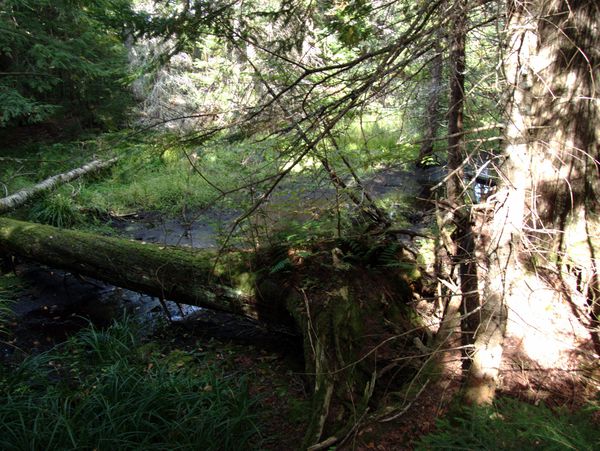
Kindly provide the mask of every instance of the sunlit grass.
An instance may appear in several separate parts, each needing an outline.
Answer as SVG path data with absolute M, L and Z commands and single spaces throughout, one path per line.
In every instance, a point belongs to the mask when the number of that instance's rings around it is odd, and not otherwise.
M 268 189 L 269 181 L 254 186 L 252 190 L 235 190 L 283 169 L 295 147 L 281 138 L 274 139 L 257 137 L 238 141 L 218 139 L 199 145 L 182 143 L 172 136 L 143 134 L 127 137 L 126 133 L 99 136 L 87 141 L 49 145 L 36 152 L 32 157 L 50 162 L 26 162 L 25 174 L 11 176 L 12 185 L 8 189 L 11 193 L 16 186 L 30 186 L 42 176 L 53 175 L 96 157 L 115 153 L 121 157 L 116 165 L 98 175 L 88 175 L 32 202 L 29 216 L 31 220 L 64 227 L 86 227 L 90 222 L 97 224 L 112 214 L 126 214 L 144 211 L 153 211 L 172 217 L 187 217 L 208 207 L 224 210 L 249 208 L 256 198 Z M 399 126 L 402 118 L 396 114 L 390 116 L 370 114 L 362 117 L 350 119 L 335 132 L 337 146 L 358 175 L 363 177 L 383 166 L 413 161 L 418 150 L 415 146 L 398 143 L 406 141 Z M 288 175 L 288 179 L 297 178 L 302 188 L 319 187 L 308 179 L 325 177 L 319 158 L 324 152 L 340 177 L 350 179 L 350 173 L 339 153 L 330 142 L 323 142 L 316 151 L 298 165 L 298 171 Z M 186 153 L 193 159 L 200 174 L 190 166 Z M 230 192 L 226 197 L 221 192 Z
M 375 169 L 379 166 L 389 164 L 407 163 L 415 160 L 418 154 L 418 146 L 410 144 L 414 137 L 407 135 L 406 131 L 402 129 L 403 116 L 397 113 L 391 114 L 373 114 L 364 114 L 361 118 L 354 118 L 339 132 L 338 143 L 339 148 L 345 153 L 347 157 L 351 158 L 361 172 Z
M 59 192 L 49 194 L 43 197 L 35 203 L 29 213 L 29 218 L 33 221 L 60 227 L 69 228 L 77 225 L 83 223 L 83 216 L 79 210 L 72 197 Z
M 155 143 L 138 145 L 133 149 L 127 149 L 119 163 L 114 167 L 110 176 L 86 185 L 79 194 L 78 201 L 82 204 L 95 206 L 107 211 L 119 213 L 138 211 L 158 211 L 170 216 L 178 216 L 184 213 L 215 205 L 216 201 L 227 201 L 239 195 L 237 192 L 226 198 L 221 195 L 223 191 L 230 191 L 259 177 L 271 166 L 263 157 L 257 163 L 247 156 L 256 149 L 249 149 L 246 143 L 231 144 L 219 142 L 199 148 L 167 145 L 163 146 Z M 196 166 L 195 170 L 187 159 L 186 154 L 190 155 Z

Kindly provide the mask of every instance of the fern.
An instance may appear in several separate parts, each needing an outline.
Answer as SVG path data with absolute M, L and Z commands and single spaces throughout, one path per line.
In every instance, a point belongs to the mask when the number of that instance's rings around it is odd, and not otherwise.
M 383 266 L 397 266 L 399 262 L 397 257 L 400 246 L 398 243 L 391 242 L 383 245 L 379 254 L 378 259 L 378 265 Z
M 269 272 L 270 274 L 274 274 L 282 271 L 290 267 L 291 265 L 291 261 L 287 257 L 278 261 L 276 264 L 272 266 Z

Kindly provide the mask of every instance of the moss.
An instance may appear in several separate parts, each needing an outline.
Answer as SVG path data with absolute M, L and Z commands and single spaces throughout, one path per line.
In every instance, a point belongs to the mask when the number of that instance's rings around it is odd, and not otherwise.
M 220 257 L 227 270 L 221 277 L 214 277 L 211 272 L 216 255 L 214 251 L 186 249 L 149 244 L 118 238 L 101 236 L 79 231 L 58 229 L 53 227 L 0 218 L 0 249 L 34 259 L 43 263 L 59 267 L 138 291 L 165 298 L 177 299 L 184 302 L 236 313 L 250 314 L 245 299 L 225 285 L 231 286 L 231 277 L 237 273 L 247 255 L 226 254 Z
M 256 274 L 251 272 L 245 272 L 238 274 L 233 277 L 233 284 L 236 290 L 238 290 L 242 294 L 246 296 L 254 296 L 256 287 Z

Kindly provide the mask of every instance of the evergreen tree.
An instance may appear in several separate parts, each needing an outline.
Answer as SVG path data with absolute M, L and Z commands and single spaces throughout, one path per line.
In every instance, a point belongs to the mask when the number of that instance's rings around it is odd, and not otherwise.
M 44 121 L 58 115 L 75 117 L 87 125 L 110 125 L 122 115 L 125 87 L 123 82 L 127 72 L 127 54 L 123 41 L 127 20 L 132 18 L 128 0 L 4 0 L 0 9 L 0 127 Z

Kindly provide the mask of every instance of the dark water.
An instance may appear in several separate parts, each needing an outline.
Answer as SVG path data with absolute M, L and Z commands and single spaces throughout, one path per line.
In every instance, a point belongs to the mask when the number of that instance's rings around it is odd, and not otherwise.
M 163 304 L 157 298 L 113 286 L 93 279 L 83 278 L 64 271 L 48 268 L 29 262 L 18 266 L 17 271 L 27 287 L 13 306 L 14 316 L 7 340 L 0 340 L 0 356 L 9 356 L 21 349 L 27 352 L 44 351 L 91 323 L 99 327 L 108 326 L 114 319 L 126 314 L 136 319 L 150 332 L 163 323 L 171 321 L 185 327 L 199 328 L 215 336 L 244 340 L 270 342 L 288 335 L 287 331 L 272 331 L 251 320 L 167 301 Z M 234 211 L 209 210 L 185 219 L 166 219 L 155 213 L 147 212 L 113 220 L 111 226 L 121 235 L 142 241 L 200 248 L 218 248 L 219 237 L 226 233 L 239 213 Z M 309 184 L 284 184 L 274 193 L 265 207 L 272 223 L 306 219 L 317 209 L 329 209 L 336 193 L 329 185 L 311 191 Z M 443 175 L 440 169 L 408 170 L 390 168 L 365 179 L 364 184 L 375 197 L 381 198 L 391 193 L 401 192 L 405 196 L 417 197 L 426 195 L 426 188 L 438 182 Z
M 26 353 L 43 351 L 64 340 L 81 329 L 92 324 L 100 328 L 109 326 L 114 320 L 125 315 L 136 319 L 148 334 L 168 319 L 162 305 L 157 298 L 113 286 L 93 279 L 83 278 L 70 273 L 41 266 L 31 263 L 17 265 L 16 270 L 26 287 L 20 294 L 18 300 L 11 305 L 13 313 L 5 339 L 0 340 L 0 356 L 7 357 L 21 350 Z M 199 311 L 198 307 L 177 304 L 167 301 L 165 305 L 173 321 L 182 321 L 186 317 Z
M 229 228 L 239 213 L 235 211 L 222 211 L 209 210 L 200 214 L 190 214 L 187 219 L 180 218 L 174 219 L 161 217 L 157 212 L 144 212 L 121 218 L 114 218 L 111 222 L 111 227 L 120 234 L 141 241 L 176 246 L 183 246 L 207 249 L 218 247 L 218 237 L 226 234 Z

